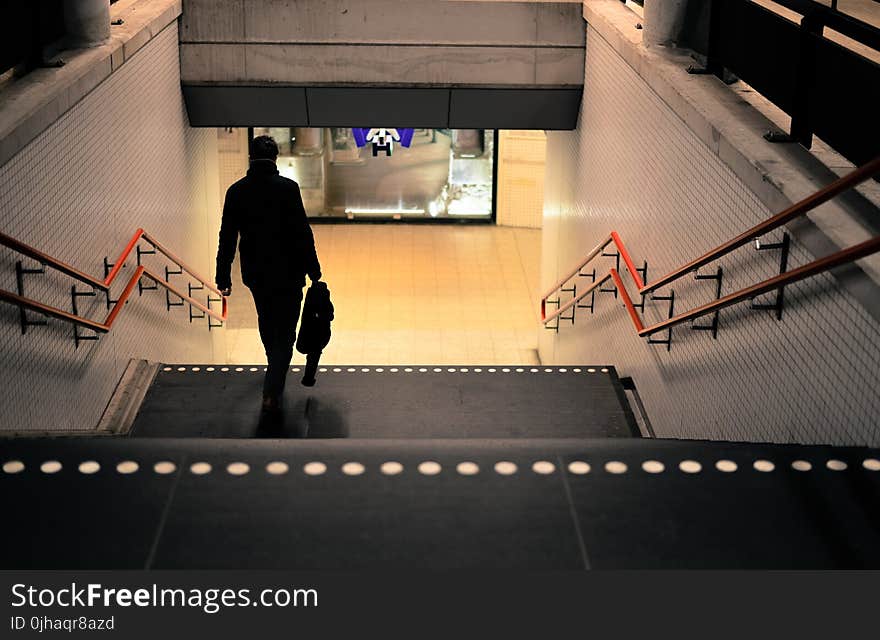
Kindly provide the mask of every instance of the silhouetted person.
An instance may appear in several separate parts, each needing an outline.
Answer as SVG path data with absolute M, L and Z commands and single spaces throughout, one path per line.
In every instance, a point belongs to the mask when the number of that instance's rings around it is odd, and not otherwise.
M 277 143 L 270 136 L 258 136 L 250 144 L 250 167 L 246 176 L 227 189 L 222 217 L 216 266 L 216 285 L 226 296 L 231 294 L 231 267 L 240 235 L 240 262 L 243 283 L 251 290 L 257 311 L 259 331 L 268 362 L 263 388 L 263 410 L 271 413 L 280 409 L 284 386 L 292 355 L 306 273 L 313 283 L 321 278 L 321 271 L 298 183 L 279 175 L 275 162 L 278 154 Z

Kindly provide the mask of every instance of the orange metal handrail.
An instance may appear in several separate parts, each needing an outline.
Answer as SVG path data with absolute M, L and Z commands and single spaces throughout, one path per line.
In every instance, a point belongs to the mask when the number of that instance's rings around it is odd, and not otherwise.
M 769 292 L 829 270 L 841 265 L 869 256 L 880 251 L 880 235 L 864 242 L 816 260 L 800 267 L 773 277 L 666 320 L 648 327 L 640 327 L 640 322 L 635 325 L 640 338 L 660 331 L 714 312 L 737 303 Z M 635 310 L 627 295 L 622 294 L 631 316 L 635 314 Z
M 600 285 L 611 277 L 610 271 L 604 278 L 595 280 L 593 284 L 564 305 L 560 306 L 551 316 L 546 317 L 546 306 L 547 298 L 559 289 L 572 278 L 579 274 L 581 270 L 610 244 L 615 244 L 623 261 L 637 286 L 644 286 L 630 255 L 617 232 L 613 230 L 607 237 L 588 254 L 588 258 L 566 277 L 554 285 L 541 299 L 541 308 L 542 320 L 546 322 L 555 318 L 591 293 Z
M 123 267 L 125 261 L 137 245 L 144 233 L 143 229 L 139 228 L 135 233 L 118 258 L 114 263 L 114 265 L 107 275 L 104 282 L 106 286 L 110 285 Z
M 564 284 L 580 273 L 581 269 L 591 262 L 612 240 L 612 236 L 609 235 L 593 249 L 588 253 L 586 257 L 576 268 L 554 284 L 542 297 L 542 303 L 555 292 L 559 290 Z
M 610 274 L 627 310 L 636 329 L 640 336 L 642 331 L 644 330 L 642 321 L 638 315 L 630 297 L 617 270 L 612 268 Z
M 701 256 L 663 276 L 650 284 L 639 286 L 639 294 L 645 294 L 651 292 L 723 256 L 801 215 L 805 214 L 847 190 L 869 179 L 880 172 L 880 155 L 873 160 L 834 181 L 825 187 L 779 213 Z
M 644 287 L 644 284 L 638 271 L 635 267 L 629 254 L 620 237 L 616 231 L 612 231 L 611 236 L 620 253 L 620 255 L 637 287 L 640 289 Z
M 8 291 L 0 289 L 0 300 L 7 302 L 102 333 L 108 333 L 141 277 L 145 276 L 199 310 L 219 321 L 225 322 L 228 316 L 227 299 L 217 288 L 190 268 L 174 254 L 143 230 L 138 228 L 103 281 L 98 280 L 67 264 L 8 235 L 0 233 L 0 245 L 5 246 L 86 284 L 105 292 L 109 292 L 110 287 L 123 267 L 125 261 L 141 240 L 146 241 L 165 256 L 178 267 L 187 273 L 209 290 L 219 295 L 222 301 L 222 309 L 220 313 L 179 290 L 153 271 L 141 265 L 138 266 L 103 323 L 94 321 Z
M 712 302 L 648 327 L 644 326 L 617 270 L 612 267 L 603 278 L 596 278 L 593 284 L 548 316 L 545 311 L 548 298 L 576 275 L 612 242 L 617 246 L 619 254 L 638 289 L 638 293 L 643 296 L 723 256 L 795 218 L 808 212 L 843 192 L 880 173 L 880 156 L 840 178 L 808 197 L 705 254 L 649 284 L 644 283 L 619 235 L 614 231 L 590 252 L 585 260 L 572 272 L 557 283 L 541 298 L 541 316 L 544 324 L 554 320 L 610 278 L 621 296 L 639 336 L 644 337 L 711 313 L 744 300 L 859 259 L 880 251 L 880 236 L 835 253 L 718 299 Z
M 146 270 L 143 266 L 139 266 L 132 277 L 127 284 L 119 298 L 110 311 L 104 324 L 108 332 L 116 318 L 130 296 L 135 286 Z
M 222 296 L 221 291 L 206 279 L 202 277 L 179 258 L 145 231 L 139 230 L 142 234 L 142 238 L 151 244 L 178 266 L 204 285 L 209 290 L 217 294 Z M 223 299 L 225 304 L 226 299 L 224 295 Z
M 719 299 L 645 328 L 618 271 L 613 268 L 602 278 L 593 283 L 588 289 L 568 302 L 550 316 L 543 319 L 544 324 L 551 321 L 610 278 L 619 292 L 639 337 L 646 337 L 658 332 L 712 313 L 747 299 L 755 297 L 859 259 L 880 252 L 880 235 L 864 242 L 816 260 L 800 267 L 773 277 L 730 294 Z
M 598 278 L 586 289 L 561 306 L 548 317 L 545 312 L 545 305 L 546 299 L 542 299 L 542 320 L 546 323 L 556 318 L 566 311 L 603 284 L 612 277 L 610 272 L 601 278 Z
M 75 324 L 98 332 L 102 332 L 106 333 L 107 329 L 103 324 L 35 301 L 0 288 L 0 301 L 6 302 L 41 313 L 43 315 L 49 316 Z
M 107 282 L 98 280 L 67 264 L 5 234 L 0 233 L 0 245 L 7 247 L 16 252 L 33 259 L 41 263 L 50 265 L 56 270 L 93 287 L 105 291 L 109 288 Z

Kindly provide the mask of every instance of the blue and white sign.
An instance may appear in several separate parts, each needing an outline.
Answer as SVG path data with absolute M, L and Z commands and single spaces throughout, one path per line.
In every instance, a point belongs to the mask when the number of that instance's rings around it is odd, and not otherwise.
M 379 151 L 384 151 L 387 156 L 391 156 L 394 142 L 398 142 L 403 147 L 409 147 L 413 137 L 414 129 L 410 128 L 352 128 L 353 135 L 356 143 L 359 148 L 364 147 L 368 143 L 372 143 L 372 156 L 377 156 Z

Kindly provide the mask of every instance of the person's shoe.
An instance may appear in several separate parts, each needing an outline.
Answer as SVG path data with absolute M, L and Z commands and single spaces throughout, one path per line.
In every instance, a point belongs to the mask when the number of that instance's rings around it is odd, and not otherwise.
M 272 396 L 264 396 L 262 403 L 262 411 L 265 413 L 275 413 L 281 411 L 281 404 L 280 397 Z

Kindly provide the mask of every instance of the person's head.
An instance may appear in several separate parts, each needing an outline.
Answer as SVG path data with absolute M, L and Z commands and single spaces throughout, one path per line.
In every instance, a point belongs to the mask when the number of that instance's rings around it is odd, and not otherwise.
M 278 146 L 274 139 L 270 136 L 263 135 L 255 137 L 251 142 L 249 151 L 250 161 L 259 160 L 263 160 L 276 161 L 278 154 Z

